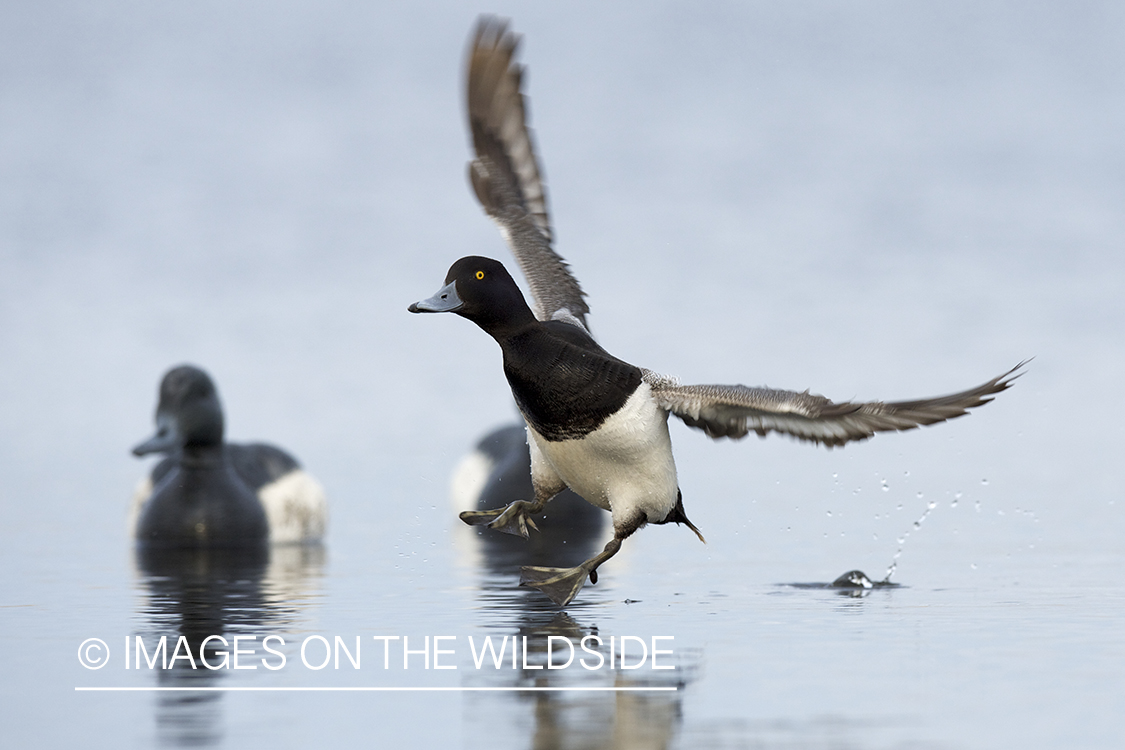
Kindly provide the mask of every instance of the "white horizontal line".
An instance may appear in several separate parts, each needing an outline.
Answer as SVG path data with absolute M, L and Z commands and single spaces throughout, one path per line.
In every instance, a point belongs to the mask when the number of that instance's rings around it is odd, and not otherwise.
M 678 691 L 678 687 L 554 687 L 541 686 L 521 687 L 216 687 L 75 687 L 75 691 L 120 692 L 312 692 L 673 692 Z

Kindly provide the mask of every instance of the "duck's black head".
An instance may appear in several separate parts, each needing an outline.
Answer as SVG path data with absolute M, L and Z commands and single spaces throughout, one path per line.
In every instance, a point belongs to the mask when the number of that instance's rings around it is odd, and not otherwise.
M 495 260 L 478 256 L 469 256 L 456 261 L 449 270 L 443 287 L 431 298 L 411 304 L 408 310 L 415 313 L 432 312 L 453 312 L 472 321 L 495 337 L 535 322 L 535 318 L 514 280 L 501 263 Z
M 153 437 L 138 445 L 132 450 L 135 455 L 140 456 L 151 453 L 168 453 L 178 448 L 222 445 L 224 426 L 223 415 L 216 388 L 208 375 L 201 369 L 188 365 L 183 365 L 172 369 L 165 374 L 160 386 L 158 406 L 156 412 L 157 431 Z

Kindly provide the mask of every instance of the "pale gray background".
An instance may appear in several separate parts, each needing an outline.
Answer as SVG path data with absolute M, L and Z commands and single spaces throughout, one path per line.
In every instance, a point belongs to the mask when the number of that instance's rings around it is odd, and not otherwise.
M 484 9 L 510 16 L 524 39 L 532 117 L 546 174 L 558 245 L 590 296 L 595 335 L 621 358 L 695 382 L 734 381 L 816 391 L 837 399 L 923 397 L 972 386 L 1034 355 L 1028 374 L 992 405 L 950 424 L 829 452 L 775 438 L 722 445 L 673 425 L 685 505 L 710 544 L 672 527 L 643 530 L 571 614 L 605 633 L 671 634 L 692 658 L 692 675 L 649 747 L 1116 747 L 1125 741 L 1125 657 L 1121 494 L 1125 174 L 1125 9 L 1117 2 L 500 3 L 228 2 L 157 3 L 13 1 L 0 10 L 0 563 L 2 733 L 16 746 L 141 746 L 191 742 L 164 727 L 151 694 L 75 695 L 74 685 L 153 685 L 151 675 L 81 669 L 73 652 L 87 636 L 117 642 L 147 627 L 145 594 L 123 526 L 128 497 L 145 468 L 127 450 L 150 432 L 156 385 L 165 368 L 187 360 L 207 368 L 219 383 L 232 439 L 269 439 L 292 450 L 329 490 L 333 519 L 325 554 L 287 628 L 329 634 L 510 632 L 519 607 L 490 607 L 446 496 L 451 469 L 483 431 L 514 416 L 494 344 L 465 320 L 407 315 L 406 305 L 435 291 L 451 261 L 468 253 L 510 257 L 466 187 L 461 63 L 471 26 Z M 247 747 L 392 740 L 397 746 L 583 747 L 637 734 L 607 698 L 549 741 L 523 699 L 418 695 L 268 696 L 224 695 L 197 744 Z M 895 579 L 910 587 L 855 601 L 776 585 L 830 579 L 854 566 L 880 577 L 929 502 L 938 504 L 904 545 Z M 301 684 L 301 673 L 239 675 L 240 685 Z M 371 684 L 373 676 L 338 674 L 337 684 Z

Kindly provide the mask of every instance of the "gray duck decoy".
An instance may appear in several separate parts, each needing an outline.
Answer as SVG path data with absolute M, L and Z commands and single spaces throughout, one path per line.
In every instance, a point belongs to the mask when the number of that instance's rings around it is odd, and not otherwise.
M 156 415 L 157 433 L 133 449 L 134 455 L 167 454 L 135 491 L 130 523 L 131 531 L 141 545 L 160 547 L 250 547 L 255 545 L 320 542 L 327 522 L 327 504 L 323 488 L 291 455 L 274 446 L 260 443 L 238 444 L 224 442 L 224 415 L 214 383 L 204 370 L 185 364 L 169 370 L 161 381 Z

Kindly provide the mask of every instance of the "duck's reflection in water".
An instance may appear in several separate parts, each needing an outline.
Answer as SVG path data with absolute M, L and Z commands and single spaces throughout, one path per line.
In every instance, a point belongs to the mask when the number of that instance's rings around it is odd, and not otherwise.
M 595 688 L 599 690 L 526 691 L 471 693 L 467 695 L 466 733 L 483 738 L 497 731 L 491 722 L 497 716 L 509 717 L 506 727 L 526 727 L 527 737 L 523 745 L 540 750 L 559 750 L 575 748 L 604 748 L 616 750 L 653 750 L 671 747 L 682 724 L 683 691 L 695 669 L 690 659 L 678 658 L 665 661 L 676 666 L 674 670 L 652 671 L 646 667 L 633 672 L 607 666 L 610 657 L 609 634 L 603 635 L 604 643 L 595 649 L 606 661 L 599 670 L 588 671 L 579 664 L 578 654 L 569 668 L 548 672 L 548 661 L 557 665 L 565 662 L 567 653 L 560 658 L 557 644 L 553 657 L 547 654 L 548 635 L 566 637 L 592 666 L 599 659 L 578 649 L 584 637 L 599 635 L 597 625 L 584 625 L 564 612 L 546 613 L 533 608 L 520 613 L 514 606 L 509 612 L 513 626 L 499 628 L 517 634 L 520 669 L 493 669 L 492 663 L 473 673 L 472 684 L 527 688 Z M 635 689 L 653 687 L 677 689 L 647 692 Z M 523 637 L 527 636 L 527 653 L 524 657 Z
M 469 736 L 495 736 L 494 716 L 513 716 L 513 707 L 530 720 L 526 745 L 539 750 L 570 748 L 612 748 L 626 750 L 670 747 L 681 723 L 682 691 L 694 669 L 693 661 L 680 656 L 666 660 L 676 669 L 652 671 L 647 666 L 634 671 L 610 668 L 610 633 L 601 634 L 591 615 L 607 602 L 608 589 L 596 586 L 585 589 L 582 602 L 573 604 L 568 609 L 591 624 L 585 624 L 559 608 L 537 590 L 517 586 L 521 565 L 568 567 L 582 563 L 603 546 L 609 535 L 608 514 L 567 491 L 552 500 L 528 540 L 486 529 L 464 527 L 460 535 L 463 547 L 478 572 L 477 597 L 487 630 L 478 640 L 490 635 L 498 652 L 506 636 L 509 650 L 515 643 L 519 651 L 514 669 L 510 650 L 500 669 L 489 656 L 481 669 L 471 669 L 468 686 L 602 688 L 598 691 L 528 691 L 467 693 L 466 732 Z M 512 425 L 489 433 L 455 472 L 452 496 L 458 509 L 486 509 L 533 497 L 530 475 L 530 459 L 523 427 Z M 574 662 L 566 669 L 548 670 L 547 636 L 562 636 L 575 646 Z M 600 669 L 586 670 L 578 660 L 584 656 L 591 665 L 599 659 L 579 649 L 586 636 L 599 636 L 603 642 L 586 641 L 605 660 Z M 676 687 L 676 692 L 606 692 L 603 688 Z M 557 639 L 552 664 L 564 663 L 567 654 L 559 655 Z M 518 720 L 505 720 L 505 728 L 522 725 Z
M 159 687 L 220 687 L 233 673 L 234 636 L 256 636 L 255 641 L 243 641 L 243 649 L 253 648 L 256 653 L 243 661 L 261 667 L 263 637 L 273 634 L 283 635 L 301 624 L 304 610 L 318 598 L 325 553 L 320 545 L 291 545 L 244 549 L 137 549 L 138 578 L 146 597 L 138 612 L 140 623 L 137 634 L 143 641 L 150 659 L 165 635 L 168 669 L 162 669 L 162 658 L 153 669 Z M 157 733 L 162 746 L 207 747 L 222 741 L 223 725 L 221 709 L 223 692 L 215 691 L 159 692 L 156 704 Z M 184 647 L 177 648 L 182 636 L 192 658 L 172 658 L 186 656 Z

